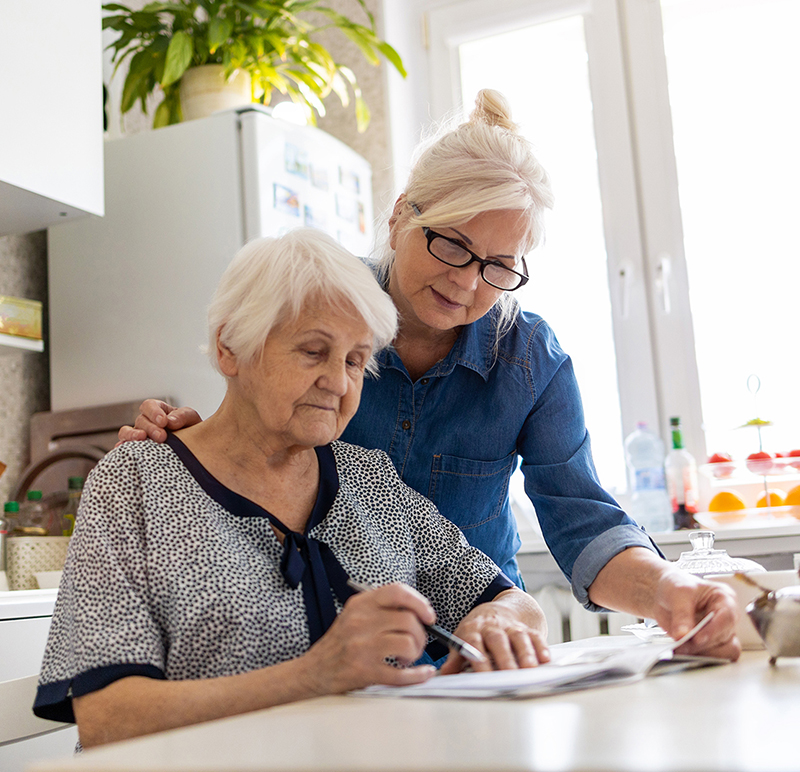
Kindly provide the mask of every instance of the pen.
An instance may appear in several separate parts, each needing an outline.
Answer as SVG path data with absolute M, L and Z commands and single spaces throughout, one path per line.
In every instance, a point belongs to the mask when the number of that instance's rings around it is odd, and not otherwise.
M 426 631 L 433 637 L 450 648 L 458 653 L 469 661 L 481 663 L 486 661 L 485 657 L 478 649 L 456 636 L 437 624 L 428 624 L 422 623 Z M 364 592 L 376 589 L 375 587 L 362 583 L 357 582 L 352 579 L 348 579 L 347 583 L 350 587 L 358 592 Z

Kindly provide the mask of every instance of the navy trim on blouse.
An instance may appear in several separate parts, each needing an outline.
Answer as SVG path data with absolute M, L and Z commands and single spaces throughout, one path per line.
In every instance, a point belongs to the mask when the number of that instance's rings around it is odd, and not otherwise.
M 147 664 L 126 663 L 99 667 L 79 674 L 72 679 L 65 680 L 39 685 L 33 707 L 33 713 L 40 718 L 69 723 L 75 723 L 72 701 L 74 697 L 80 697 L 103 688 L 118 680 L 131 676 L 140 676 L 166 681 L 166 676 L 160 668 Z
M 334 454 L 329 444 L 314 448 L 319 463 L 319 491 L 308 522 L 302 533 L 289 529 L 277 517 L 254 502 L 229 489 L 206 470 L 186 445 L 174 434 L 168 432 L 167 443 L 205 492 L 232 514 L 250 517 L 266 517 L 284 536 L 280 570 L 288 585 L 293 589 L 301 587 L 308 620 L 311 645 L 321 638 L 337 617 L 333 594 L 343 603 L 353 592 L 347 585 L 348 576 L 336 557 L 327 545 L 309 536 L 310 531 L 324 520 L 333 504 L 339 489 L 339 478 Z

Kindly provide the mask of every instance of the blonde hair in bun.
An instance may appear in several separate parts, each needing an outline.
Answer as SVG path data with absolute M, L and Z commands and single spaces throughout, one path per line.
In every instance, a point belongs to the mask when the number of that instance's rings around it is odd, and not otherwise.
M 526 225 L 526 235 L 520 247 L 520 254 L 527 254 L 541 242 L 544 236 L 543 212 L 553 206 L 553 196 L 548 175 L 535 156 L 530 142 L 519 133 L 517 125 L 512 121 L 510 105 L 504 96 L 495 90 L 485 89 L 478 93 L 473 111 L 467 121 L 455 126 L 442 126 L 417 148 L 405 190 L 404 211 L 394 214 L 403 218 L 401 227 L 411 229 L 422 226 L 434 228 L 459 226 L 486 211 L 517 210 Z M 500 313 L 500 334 L 509 326 L 517 311 L 517 305 L 510 293 L 503 293 L 496 304 Z M 377 262 L 379 280 L 386 287 L 394 260 L 394 251 L 389 247 L 388 238 Z M 421 213 L 417 216 L 410 206 L 413 202 Z
M 483 89 L 477 94 L 475 106 L 469 118 L 470 123 L 483 123 L 517 133 L 518 125 L 511 120 L 511 108 L 509 102 L 501 93 L 491 89 Z

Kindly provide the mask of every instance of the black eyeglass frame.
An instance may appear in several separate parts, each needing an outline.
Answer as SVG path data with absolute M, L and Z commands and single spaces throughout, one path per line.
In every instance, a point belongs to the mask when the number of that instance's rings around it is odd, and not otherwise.
M 529 280 L 525 258 L 520 258 L 524 274 L 507 267 L 499 261 L 481 258 L 457 240 L 438 233 L 426 226 L 420 226 L 427 240 L 427 249 L 430 255 L 442 263 L 452 267 L 465 268 L 476 261 L 480 266 L 480 274 L 483 281 L 496 289 L 509 292 L 515 291 L 525 285 Z M 447 262 L 432 251 L 431 244 L 438 237 L 458 247 L 470 255 L 470 259 L 465 263 L 458 265 Z M 495 266 L 515 275 L 520 279 L 519 283 L 513 288 L 501 287 L 488 280 L 485 275 L 486 266 Z M 410 204 L 413 210 L 418 217 L 421 213 L 415 204 Z

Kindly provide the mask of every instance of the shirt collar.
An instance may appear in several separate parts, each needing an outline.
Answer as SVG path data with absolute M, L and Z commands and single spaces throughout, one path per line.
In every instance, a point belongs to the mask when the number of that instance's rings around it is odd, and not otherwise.
M 497 310 L 492 308 L 485 316 L 463 327 L 455 343 L 446 357 L 431 368 L 426 375 L 434 377 L 443 377 L 451 374 L 457 365 L 474 371 L 486 381 L 496 358 L 494 350 L 496 336 Z M 393 347 L 389 346 L 378 353 L 376 359 L 381 368 L 405 370 L 399 357 Z

